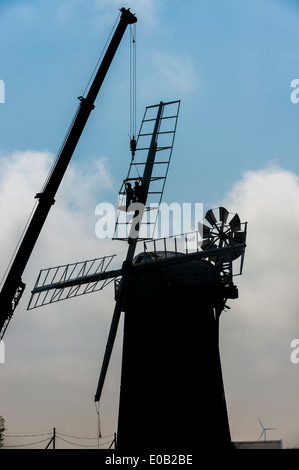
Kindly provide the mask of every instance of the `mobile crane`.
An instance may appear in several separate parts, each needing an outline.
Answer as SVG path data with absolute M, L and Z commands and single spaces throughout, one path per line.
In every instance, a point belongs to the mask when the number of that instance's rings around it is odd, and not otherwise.
M 94 107 L 94 103 L 112 61 L 127 27 L 129 24 L 133 24 L 137 22 L 137 18 L 129 9 L 121 8 L 120 10 L 121 14 L 119 22 L 111 39 L 101 63 L 95 75 L 86 97 L 79 97 L 79 106 L 70 127 L 65 140 L 57 156 L 56 161 L 43 189 L 42 192 L 36 194 L 34 198 L 38 199 L 38 203 L 26 230 L 7 274 L 0 293 L 0 340 L 2 339 L 13 314 L 25 289 L 25 284 L 22 279 L 23 273 L 45 222 L 51 207 L 55 201 L 55 196 L 90 114 Z

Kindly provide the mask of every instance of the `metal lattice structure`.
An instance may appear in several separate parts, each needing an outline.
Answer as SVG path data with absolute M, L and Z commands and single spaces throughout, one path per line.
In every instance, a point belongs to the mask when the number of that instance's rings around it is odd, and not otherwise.
M 177 126 L 178 117 L 180 108 L 180 101 L 163 102 L 162 112 L 158 123 L 158 127 L 155 132 L 155 159 L 153 163 L 152 172 L 150 179 L 150 186 L 147 192 L 147 197 L 138 237 L 140 239 L 151 239 L 154 237 L 160 204 L 162 199 L 172 154 Z M 146 107 L 138 135 L 136 150 L 132 157 L 127 176 L 123 183 L 119 193 L 118 212 L 113 239 L 118 240 L 127 240 L 130 232 L 134 212 L 127 211 L 126 198 L 126 183 L 134 184 L 135 182 L 142 183 L 143 176 L 147 161 L 148 153 L 152 144 L 151 141 L 157 121 L 157 114 L 160 104 Z
M 28 310 L 45 305 L 74 297 L 101 290 L 107 285 L 114 280 L 117 275 L 120 275 L 120 271 L 106 271 L 115 256 L 115 255 L 105 257 L 53 267 L 41 270 L 34 287 L 32 293 L 28 306 Z

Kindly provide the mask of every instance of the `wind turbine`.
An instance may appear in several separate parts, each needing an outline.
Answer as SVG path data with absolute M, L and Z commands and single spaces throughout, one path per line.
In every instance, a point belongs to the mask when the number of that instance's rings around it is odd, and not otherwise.
M 276 428 L 265 428 L 262 423 L 260 419 L 261 418 L 258 418 L 262 428 L 262 431 L 260 436 L 259 439 L 259 441 L 264 433 L 264 439 L 266 442 L 266 431 L 269 430 L 273 430 Z

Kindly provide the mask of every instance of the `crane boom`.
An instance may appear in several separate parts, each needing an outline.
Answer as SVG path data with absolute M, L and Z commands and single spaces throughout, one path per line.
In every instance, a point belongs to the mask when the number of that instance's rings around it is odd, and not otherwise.
M 86 98 L 80 97 L 80 103 L 66 138 L 58 156 L 54 167 L 42 192 L 37 194 L 38 203 L 7 275 L 0 293 L 0 339 L 2 339 L 10 320 L 24 290 L 25 286 L 21 279 L 26 266 L 43 226 L 51 207 L 55 201 L 54 199 L 65 172 L 91 112 L 94 107 L 94 102 L 100 89 L 115 54 L 128 25 L 137 22 L 136 16 L 130 12 L 130 9 L 121 8 L 121 15 L 120 20 L 100 65 L 87 94 Z

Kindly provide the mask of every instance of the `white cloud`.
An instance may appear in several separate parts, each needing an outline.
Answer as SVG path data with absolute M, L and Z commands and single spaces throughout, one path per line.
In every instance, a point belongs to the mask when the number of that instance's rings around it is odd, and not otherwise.
M 273 165 L 261 170 L 247 172 L 230 192 L 222 203 L 228 210 L 238 213 L 242 221 L 248 221 L 248 234 L 243 277 L 234 279 L 239 289 L 239 299 L 229 302 L 231 310 L 222 314 L 221 323 L 221 340 L 222 360 L 230 420 L 233 439 L 257 440 L 260 433 L 259 416 L 266 421 L 265 425 L 277 428 L 271 435 L 272 439 L 284 438 L 284 444 L 290 446 L 299 445 L 295 434 L 298 404 L 298 396 L 291 391 L 299 388 L 298 369 L 290 360 L 290 343 L 292 339 L 299 337 L 299 298 L 298 291 L 299 267 L 298 245 L 299 233 L 299 177 L 293 173 Z
M 115 242 L 104 242 L 96 238 L 94 229 L 97 219 L 94 213 L 95 205 L 90 208 L 90 201 L 94 200 L 94 192 L 105 186 L 109 189 L 112 184 L 107 162 L 103 159 L 82 167 L 71 164 L 26 271 L 27 288 L 5 336 L 6 346 L 6 362 L 1 369 L 1 377 L 6 386 L 1 389 L 2 412 L 11 431 L 19 429 L 22 422 L 22 432 L 29 431 L 23 424 L 30 420 L 30 430 L 43 429 L 53 426 L 65 430 L 81 429 L 83 434 L 96 433 L 96 417 L 94 411 L 93 399 L 113 310 L 113 285 L 97 293 L 26 312 L 30 291 L 40 268 L 113 253 L 124 248 Z M 286 445 L 296 445 L 296 412 L 298 405 L 297 391 L 299 386 L 298 367 L 290 362 L 290 341 L 299 337 L 298 313 L 299 303 L 297 283 L 299 272 L 297 254 L 299 227 L 299 181 L 296 175 L 273 165 L 263 170 L 247 172 L 221 203 L 232 212 L 238 212 L 242 221 L 248 221 L 248 237 L 243 276 L 234 279 L 239 289 L 239 299 L 229 302 L 231 309 L 221 315 L 221 351 L 226 394 L 231 430 L 233 439 L 257 439 L 260 433 L 259 416 L 266 425 L 277 428 L 270 436 L 274 439 L 283 438 Z M 1 159 L 0 193 L 2 226 L 0 250 L 3 260 L 14 247 L 17 237 L 15 233 L 23 228 L 20 220 L 30 210 L 34 193 L 40 189 L 54 157 L 46 152 L 16 152 Z M 120 358 L 120 344 L 117 345 L 103 398 L 103 433 L 114 433 L 116 420 Z
M 182 93 L 190 93 L 194 90 L 198 82 L 196 75 L 194 63 L 191 57 L 164 53 L 160 51 L 155 51 L 153 54 L 153 62 L 160 79 L 159 83 L 161 87 L 161 80 L 163 80 L 167 89 Z
M 268 321 L 277 313 L 276 325 L 282 326 L 293 312 L 287 307 L 296 303 L 297 293 L 294 286 L 299 275 L 299 265 L 296 250 L 299 234 L 299 178 L 292 173 L 273 166 L 267 169 L 246 173 L 242 181 L 238 183 L 226 199 L 225 204 L 240 213 L 241 218 L 249 221 L 248 228 L 248 245 L 245 258 L 244 283 L 246 279 L 246 290 L 253 295 L 255 302 L 261 297 L 264 301 L 262 305 L 267 301 L 268 308 L 260 313 L 256 308 L 250 312 L 249 318 L 253 321 L 261 317 Z M 277 310 L 281 308 L 281 313 Z
M 107 159 L 102 158 L 87 162 L 81 165 L 71 164 L 68 168 L 62 183 L 58 191 L 55 203 L 51 210 L 41 235 L 42 243 L 49 244 L 53 247 L 51 251 L 58 246 L 65 247 L 61 251 L 62 255 L 71 254 L 72 250 L 75 256 L 79 249 L 78 246 L 86 240 L 94 244 L 98 242 L 94 233 L 95 220 L 94 209 L 104 189 L 112 189 L 113 185 L 109 171 Z M 2 251 L 2 270 L 14 250 L 36 201 L 34 197 L 41 189 L 55 156 L 47 152 L 29 151 L 21 152 L 17 151 L 1 158 L 0 197 L 0 212 L 2 223 L 2 228 L 0 238 L 0 244 Z M 49 248 L 45 248 L 45 253 L 49 252 Z M 68 243 L 71 239 L 73 244 Z
M 6 349 L 6 363 L 1 366 L 1 379 L 5 385 L 0 391 L 2 407 L 1 413 L 5 418 L 9 432 L 43 429 L 56 426 L 65 431 L 78 428 L 78 435 L 96 434 L 96 418 L 93 400 L 114 306 L 113 284 L 99 292 L 30 311 L 26 311 L 32 287 L 41 268 L 108 255 L 122 250 L 123 246 L 109 240 L 100 240 L 96 237 L 94 228 L 97 220 L 94 210 L 104 188 L 110 189 L 112 184 L 107 160 L 101 159 L 81 165 L 71 164 L 66 174 L 25 271 L 23 279 L 26 284 L 25 292 L 15 312 L 4 338 Z M 53 160 L 54 156 L 46 152 L 27 151 L 14 153 L 1 158 L 0 193 L 1 236 L 0 249 L 3 271 L 14 249 L 32 207 L 34 194 L 40 190 Z M 102 418 L 105 425 L 103 433 L 114 433 L 117 408 L 117 388 L 120 349 L 116 347 L 107 386 L 112 382 L 115 396 L 106 395 L 106 403 Z M 60 448 L 69 444 L 60 442 Z M 122 259 L 120 255 L 119 266 Z
M 34 199 L 34 195 L 39 192 L 44 181 L 52 161 L 52 155 L 46 152 L 27 151 L 23 152 L 16 151 L 10 155 L 4 156 L 1 159 L 0 196 L 0 211 L 2 226 L 0 237 L 0 244 L 2 252 L 2 263 L 1 270 L 3 270 L 9 259 L 14 249 L 36 201 Z

